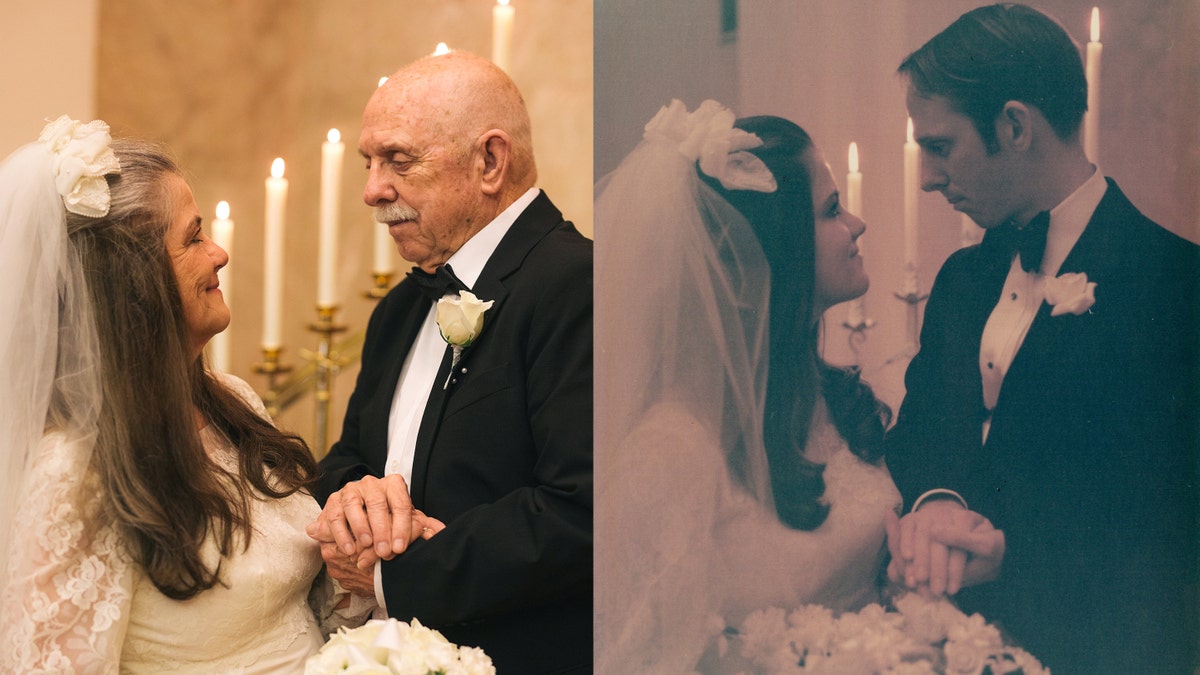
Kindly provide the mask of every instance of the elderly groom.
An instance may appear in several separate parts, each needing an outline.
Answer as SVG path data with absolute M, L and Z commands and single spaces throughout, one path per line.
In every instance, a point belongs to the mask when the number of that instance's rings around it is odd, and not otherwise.
M 938 274 L 929 298 L 919 352 L 906 371 L 906 396 L 887 444 L 888 467 L 913 510 L 890 535 L 892 578 L 939 592 L 994 578 L 957 594 L 962 607 L 997 623 L 1055 673 L 1186 673 L 1196 667 L 1197 519 L 1197 322 L 1198 248 L 1145 218 L 1085 154 L 1079 141 L 1087 86 L 1077 46 L 1057 22 L 1028 6 L 1005 4 L 971 10 L 907 58 L 899 68 L 908 80 L 907 105 L 922 152 L 922 183 L 988 230 L 982 244 L 952 254 Z
M 372 95 L 365 110 L 359 148 L 369 170 L 364 199 L 388 227 L 402 255 L 419 266 L 383 299 L 368 324 L 361 371 L 348 407 L 341 438 L 322 462 L 317 496 L 326 506 L 309 531 L 320 541 L 332 574 L 358 593 L 374 596 L 392 618 L 420 620 L 460 644 L 483 647 L 503 674 L 589 672 L 591 665 L 592 541 L 592 246 L 537 188 L 528 112 L 514 83 L 492 63 L 461 51 L 422 59 L 398 71 Z M 491 305 L 484 313 L 481 332 L 457 359 L 435 324 L 435 299 L 465 289 Z M 444 530 L 406 546 L 412 507 L 445 523 Z

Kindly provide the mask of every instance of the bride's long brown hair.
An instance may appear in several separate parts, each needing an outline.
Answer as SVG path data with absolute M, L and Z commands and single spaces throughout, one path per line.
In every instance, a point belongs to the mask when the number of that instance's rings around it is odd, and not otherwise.
M 68 213 L 68 233 L 78 252 L 85 273 L 95 318 L 101 357 L 102 408 L 91 469 L 99 476 L 103 492 L 99 518 L 114 521 L 131 555 L 162 593 L 183 600 L 220 582 L 220 563 L 210 569 L 201 559 L 201 546 L 210 535 L 224 559 L 239 545 L 248 547 L 252 530 L 250 505 L 256 491 L 270 498 L 282 498 L 310 485 L 316 474 L 315 462 L 301 438 L 277 430 L 206 370 L 203 360 L 191 358 L 181 299 L 164 237 L 176 208 L 168 189 L 168 178 L 183 174 L 162 148 L 139 141 L 113 140 L 112 147 L 121 164 L 121 173 L 108 176 L 112 201 L 108 216 L 95 219 Z M 194 414 L 196 410 L 238 449 L 240 474 L 231 476 L 214 464 L 203 447 Z
M 763 431 L 775 508 L 781 521 L 794 529 L 813 530 L 824 521 L 831 507 L 821 499 L 824 492 L 823 465 L 808 461 L 803 455 L 817 398 L 823 395 L 832 421 L 855 455 L 873 464 L 883 456 L 883 434 L 891 419 L 891 410 L 875 397 L 856 369 L 838 368 L 824 362 L 818 354 L 818 321 L 813 304 L 815 279 L 815 225 L 810 176 L 804 159 L 814 146 L 805 130 L 781 117 L 762 116 L 739 119 L 734 125 L 761 138 L 762 146 L 749 150 L 765 163 L 776 179 L 778 189 L 771 193 L 727 189 L 701 172 L 700 177 L 745 216 L 759 240 L 770 268 L 769 364 Z

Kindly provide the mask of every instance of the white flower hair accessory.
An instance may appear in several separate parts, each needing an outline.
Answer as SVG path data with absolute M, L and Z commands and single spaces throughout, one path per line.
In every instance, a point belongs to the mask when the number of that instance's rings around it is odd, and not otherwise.
M 85 124 L 63 115 L 45 126 L 38 140 L 48 144 L 54 156 L 53 166 L 57 190 L 63 198 L 66 209 L 75 214 L 91 217 L 102 217 L 108 214 L 110 204 L 110 194 L 105 175 L 120 172 L 120 164 L 110 146 L 111 138 L 108 125 L 99 119 Z
M 1088 281 L 1086 274 L 1082 273 L 1066 273 L 1056 277 L 1045 279 L 1044 292 L 1045 299 L 1052 307 L 1051 316 L 1058 316 L 1069 313 L 1079 315 L 1090 309 L 1095 302 L 1094 291 L 1098 283 Z
M 736 118 L 733 112 L 713 100 L 705 100 L 693 113 L 688 113 L 684 104 L 676 98 L 668 106 L 664 106 L 645 127 L 643 137 L 647 140 L 663 140 L 677 142 L 680 153 L 690 160 L 699 162 L 701 171 L 719 181 L 726 189 L 773 193 L 777 188 L 777 183 L 769 168 L 756 156 L 747 150 L 763 145 L 762 140 L 753 134 L 733 126 Z
M 456 296 L 446 296 L 437 301 L 435 318 L 441 336 L 453 349 L 451 369 L 443 388 L 448 388 L 454 369 L 459 363 L 463 350 L 471 345 L 482 330 L 485 312 L 493 306 L 494 300 L 481 301 L 472 292 L 463 290 Z

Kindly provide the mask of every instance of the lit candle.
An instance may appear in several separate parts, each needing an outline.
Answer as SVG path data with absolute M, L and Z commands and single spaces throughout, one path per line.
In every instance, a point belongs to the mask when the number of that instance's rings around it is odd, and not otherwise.
M 906 267 L 911 267 L 914 272 L 912 280 L 906 279 L 907 291 L 916 292 L 915 283 L 915 272 L 918 262 L 918 215 L 919 171 L 919 148 L 914 139 L 913 121 L 909 118 L 907 124 L 907 139 L 904 145 L 904 246 Z
M 394 270 L 393 255 L 395 251 L 395 243 L 391 236 L 387 225 L 376 221 L 375 226 L 374 251 L 374 262 L 373 273 L 377 275 L 391 274 Z
M 493 8 L 493 52 L 492 59 L 495 64 L 507 72 L 509 68 L 509 60 L 511 48 L 511 37 L 515 11 L 513 7 L 509 5 L 509 0 L 497 0 L 497 4 Z
M 337 305 L 336 274 L 338 243 L 340 187 L 345 145 L 340 140 L 340 132 L 336 129 L 331 129 L 327 135 L 327 141 L 322 144 L 322 155 L 319 212 L 318 305 L 322 307 L 333 307 Z
M 1092 163 L 1099 163 L 1099 129 L 1100 107 L 1100 77 L 1102 45 L 1099 40 L 1099 13 L 1097 7 L 1093 7 L 1091 18 L 1090 37 L 1086 52 L 1087 109 L 1084 120 L 1084 148 L 1087 156 Z
M 220 201 L 216 207 L 216 217 L 212 226 L 212 239 L 214 243 L 225 251 L 228 256 L 232 259 L 233 251 L 233 236 L 234 222 L 229 219 L 230 213 L 230 207 L 227 201 Z M 213 337 L 210 343 L 210 353 L 212 360 L 212 368 L 217 371 L 227 372 L 229 368 L 230 357 L 229 332 L 228 328 Z M 226 305 L 231 308 L 231 288 L 228 264 L 218 271 L 219 287 Z
M 846 183 L 846 208 L 852 215 L 862 218 L 862 175 L 859 169 L 859 161 L 857 143 L 851 142 L 849 146 L 848 167 L 848 173 Z M 864 300 L 861 296 L 852 300 L 847 309 L 847 322 L 852 328 L 865 324 L 865 305 Z M 860 236 L 857 241 L 860 256 L 863 251 L 863 237 Z
M 435 56 L 448 54 L 450 52 L 450 48 L 448 46 L 445 42 L 439 42 L 436 46 L 433 53 Z
M 264 315 L 262 345 L 265 349 L 277 349 L 281 347 L 281 324 L 284 221 L 288 183 L 284 176 L 284 161 L 277 157 L 272 163 L 271 176 L 266 179 L 266 201 L 264 247 Z

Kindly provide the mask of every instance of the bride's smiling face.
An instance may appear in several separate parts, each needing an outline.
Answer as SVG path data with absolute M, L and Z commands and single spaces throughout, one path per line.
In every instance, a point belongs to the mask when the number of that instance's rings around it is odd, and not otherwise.
M 200 212 L 191 189 L 183 179 L 177 176 L 169 176 L 169 189 L 175 209 L 166 237 L 166 248 L 172 262 L 194 359 L 198 357 L 204 346 L 212 337 L 227 328 L 231 317 L 219 286 L 217 271 L 229 261 L 227 253 L 203 232 Z
M 805 159 L 811 179 L 814 211 L 815 262 L 814 281 L 814 318 L 832 306 L 859 297 L 867 291 L 869 283 L 856 241 L 866 231 L 865 223 L 856 215 L 844 210 L 832 172 L 821 152 L 815 147 L 806 153 Z

